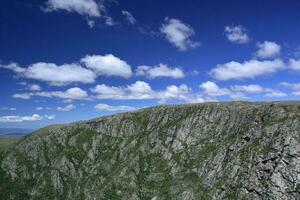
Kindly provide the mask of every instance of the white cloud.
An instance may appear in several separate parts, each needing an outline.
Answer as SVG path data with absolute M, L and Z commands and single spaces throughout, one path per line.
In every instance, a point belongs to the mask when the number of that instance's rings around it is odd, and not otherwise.
M 94 83 L 97 77 L 101 75 L 106 76 L 117 76 L 127 78 L 129 78 L 132 74 L 131 66 L 124 61 L 117 57 L 111 54 L 103 55 L 88 55 L 81 59 L 81 63 L 75 63 L 58 65 L 54 63 L 50 63 L 40 62 L 29 65 L 27 68 L 21 67 L 16 63 L 12 63 L 5 65 L 0 65 L 1 68 L 9 69 L 15 72 L 20 76 L 28 79 L 32 79 L 46 82 L 53 86 L 64 86 L 69 84 L 80 83 Z M 33 91 L 37 91 L 41 89 L 39 85 L 33 84 L 28 86 L 28 88 Z M 24 82 L 26 86 L 27 83 Z
M 113 26 L 117 24 L 112 17 L 106 16 L 103 17 L 105 21 L 105 24 L 108 26 Z
M 82 90 L 82 89 L 77 87 L 73 87 L 63 92 L 61 91 L 42 92 L 38 92 L 34 94 L 38 96 L 51 97 L 55 97 L 65 99 L 73 99 L 77 100 L 82 99 L 87 99 L 88 97 L 88 95 L 86 91 Z
M 257 57 L 265 59 L 266 58 L 273 58 L 279 55 L 280 55 L 281 47 L 281 46 L 274 42 L 266 41 L 262 42 L 264 43 L 258 43 L 257 46 L 259 48 L 256 54 Z
M 141 81 L 137 81 L 130 85 L 123 87 L 122 86 L 116 87 L 115 86 L 99 85 L 90 90 L 95 94 L 94 98 L 99 99 L 125 100 L 137 100 L 156 99 L 160 102 L 165 102 L 171 99 L 180 100 L 186 102 L 203 102 L 203 99 L 197 95 L 192 93 L 191 89 L 184 84 L 179 86 L 173 85 L 167 86 L 165 90 L 160 90 L 154 91 L 148 83 Z
M 67 105 L 63 107 L 57 107 L 57 110 L 60 111 L 70 111 L 76 108 L 76 106 L 72 104 L 68 104 L 70 105 Z
M 49 120 L 51 120 L 55 119 L 56 116 L 53 114 L 51 115 L 44 115 L 45 118 Z
M 280 85 L 292 90 L 293 90 L 292 93 L 294 96 L 300 96 L 300 83 L 294 83 L 282 82 Z
M 280 83 L 280 85 L 293 90 L 299 90 L 300 92 L 300 83 L 293 83 L 284 82 Z
M 10 63 L 6 65 L 0 64 L 1 69 L 2 68 L 9 69 L 17 73 L 23 73 L 27 70 L 26 69 L 21 67 L 16 63 L 12 62 L 13 63 Z M 28 84 L 26 82 L 22 82 L 23 86 L 24 85 Z
M 141 81 L 138 81 L 134 83 L 125 87 L 121 87 L 108 86 L 104 84 L 98 85 L 90 91 L 96 93 L 96 98 L 101 99 L 119 99 L 123 100 L 134 99 L 150 99 L 154 97 L 152 97 L 153 92 L 149 84 L 145 82 Z
M 43 107 L 36 107 L 36 110 L 43 110 Z
M 43 9 L 43 11 L 48 12 L 60 11 L 64 11 L 72 13 L 76 13 L 85 17 L 88 24 L 90 28 L 94 27 L 95 23 L 95 19 L 102 19 L 107 26 L 112 26 L 116 24 L 111 16 L 108 15 L 107 9 L 105 3 L 109 1 L 97 0 L 48 0 L 45 5 L 47 7 Z
M 261 87 L 263 86 L 252 84 L 248 85 L 235 85 L 231 87 L 231 90 L 236 91 L 242 92 L 253 93 L 261 93 L 265 91 L 265 88 Z
M 235 43 L 247 43 L 249 42 L 249 38 L 246 32 L 246 31 L 247 30 L 240 25 L 238 26 L 226 26 L 225 29 L 225 33 L 228 40 Z
M 31 65 L 27 68 L 19 67 L 17 64 L 13 63 L 6 65 L 1 65 L 0 67 L 10 69 L 22 76 L 29 79 L 33 79 L 47 82 L 52 85 L 58 86 L 65 85 L 73 83 L 93 83 L 96 78 L 96 74 L 92 71 L 88 69 L 84 68 L 77 64 L 64 64 L 59 66 L 53 63 L 49 63 L 39 62 L 40 63 L 35 63 Z M 36 85 L 34 89 L 37 89 Z
M 93 28 L 95 25 L 95 20 L 87 19 L 87 23 L 90 28 Z
M 199 87 L 203 90 L 204 94 L 210 96 L 220 96 L 229 95 L 230 93 L 230 91 L 228 89 L 220 88 L 219 87 L 217 84 L 211 81 L 207 81 L 207 82 L 202 83 Z
M 265 95 L 267 97 L 283 97 L 287 96 L 287 94 L 280 91 L 273 90 L 269 90 Z
M 14 93 L 13 98 L 29 99 L 33 96 L 38 96 L 52 98 L 52 97 L 66 99 L 80 100 L 81 99 L 87 99 L 89 98 L 87 92 L 78 87 L 74 87 L 64 91 L 47 91 L 37 92 L 25 93 L 15 94 Z
M 300 71 L 300 58 L 299 60 L 291 59 L 289 61 L 288 67 L 289 65 L 289 68 L 295 71 Z
M 163 33 L 168 41 L 177 48 L 179 49 L 177 50 L 183 51 L 194 48 L 198 47 L 200 44 L 199 42 L 193 41 L 190 39 L 195 33 L 192 27 L 188 25 L 183 23 L 178 19 L 172 19 L 166 18 L 164 23 L 160 29 L 161 33 Z
M 292 92 L 293 95 L 296 96 L 300 96 L 300 91 L 296 91 Z
M 225 80 L 236 79 L 240 80 L 244 79 L 255 78 L 255 77 L 274 73 L 284 68 L 284 63 L 279 59 L 274 59 L 276 60 L 265 61 L 251 60 L 241 63 L 233 61 L 223 64 L 219 64 L 214 68 L 212 69 L 210 73 L 215 79 L 225 81 Z
M 80 83 L 93 83 L 95 80 L 96 76 L 93 72 L 89 70 L 84 68 L 77 64 L 64 64 L 60 66 L 57 65 L 53 63 L 47 63 L 39 62 L 41 63 L 36 63 L 29 66 L 24 74 L 26 78 L 29 78 L 48 82 L 52 85 L 58 85 L 56 86 L 64 85 L 77 82 Z
M 232 99 L 244 99 L 248 98 L 247 94 L 262 94 L 267 97 L 282 97 L 287 96 L 286 94 L 280 91 L 269 88 L 261 87 L 263 86 L 253 84 L 247 85 L 235 85 L 231 86 L 228 88 L 221 88 L 215 83 L 211 81 L 209 81 L 202 83 L 199 87 L 202 89 L 203 93 L 202 95 L 205 96 L 212 97 L 212 98 L 220 96 L 228 96 Z
M 157 66 L 145 66 L 147 65 L 138 66 L 136 70 L 136 75 L 143 76 L 145 76 L 151 79 L 159 77 L 169 77 L 177 79 L 180 78 L 184 78 L 184 73 L 180 68 L 176 67 L 173 68 L 168 66 L 164 64 L 160 64 Z
M 122 14 L 127 18 L 125 19 L 129 22 L 127 23 L 134 25 L 136 22 L 136 20 L 130 12 L 125 10 L 122 10 Z
M 114 106 L 106 104 L 98 104 L 93 107 L 98 111 L 124 111 L 135 110 L 136 108 L 128 106 L 120 105 L 122 106 Z
M 40 91 L 41 89 L 41 87 L 37 84 L 30 84 L 32 85 L 28 85 L 28 89 L 32 91 Z
M 24 99 L 26 100 L 30 99 L 32 95 L 30 94 L 32 93 L 21 93 L 17 94 L 15 94 L 11 97 L 15 98 Z
M 16 111 L 17 109 L 13 107 L 1 107 L 0 110 L 12 111 Z
M 81 61 L 87 68 L 91 69 L 100 75 L 113 76 L 118 76 L 126 78 L 129 78 L 132 74 L 131 66 L 126 63 L 126 62 L 115 56 L 111 54 L 108 54 L 103 56 L 101 55 L 88 55 L 85 57 L 81 59 Z
M 21 116 L 17 115 L 7 116 L 0 116 L 0 122 L 4 123 L 9 122 L 15 122 L 32 121 L 36 121 L 44 119 L 42 118 L 44 117 L 37 114 L 34 114 L 30 116 Z
M 180 85 L 181 86 L 171 85 L 166 87 L 166 90 L 161 91 L 157 91 L 155 94 L 156 98 L 160 100 L 160 103 L 164 103 L 168 100 L 171 99 L 182 100 L 182 101 L 190 103 L 203 102 L 204 100 L 196 95 L 192 94 L 192 90 L 189 88 L 184 84 Z
M 96 1 L 94 0 L 48 0 L 46 4 L 47 8 L 46 11 L 51 12 L 51 11 L 64 10 L 68 12 L 75 12 L 81 15 L 91 17 L 100 17 L 101 15 L 101 5 L 98 5 Z

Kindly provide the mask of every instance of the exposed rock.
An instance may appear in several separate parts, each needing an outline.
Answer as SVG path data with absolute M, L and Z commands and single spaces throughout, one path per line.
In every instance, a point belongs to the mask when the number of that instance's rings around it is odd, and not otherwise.
M 300 199 L 300 104 L 295 102 L 251 103 L 234 102 L 232 103 L 215 103 L 193 104 L 178 106 L 162 106 L 144 109 L 134 112 L 126 113 L 63 125 L 46 127 L 26 137 L 19 142 L 2 158 L 0 172 L 0 199 L 134 199 L 138 200 L 151 199 L 188 199 L 282 199 L 293 200 Z

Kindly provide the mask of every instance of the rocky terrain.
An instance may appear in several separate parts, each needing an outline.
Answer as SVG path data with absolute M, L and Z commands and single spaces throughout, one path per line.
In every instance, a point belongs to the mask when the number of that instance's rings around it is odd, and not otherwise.
M 0 182 L 0 199 L 105 199 L 143 200 L 178 199 L 182 200 L 203 199 L 284 199 L 291 200 L 300 199 L 300 103 L 291 102 L 256 103 L 238 102 L 229 103 L 214 103 L 192 104 L 176 106 L 162 106 L 143 109 L 135 112 L 125 113 L 65 125 L 51 126 L 41 129 L 21 139 L 15 146 L 1 154 Z

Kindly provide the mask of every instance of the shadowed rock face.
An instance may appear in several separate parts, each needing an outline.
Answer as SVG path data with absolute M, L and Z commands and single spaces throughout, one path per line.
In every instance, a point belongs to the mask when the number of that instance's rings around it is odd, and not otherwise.
M 0 179 L 0 199 L 150 199 L 154 200 L 165 199 L 265 199 L 300 199 L 300 103 L 243 103 L 235 102 L 233 103 L 211 103 L 176 106 L 163 106 L 145 109 L 135 112 L 100 118 L 88 121 L 84 121 L 62 126 L 52 126 L 44 128 L 26 137 L 2 158 Z

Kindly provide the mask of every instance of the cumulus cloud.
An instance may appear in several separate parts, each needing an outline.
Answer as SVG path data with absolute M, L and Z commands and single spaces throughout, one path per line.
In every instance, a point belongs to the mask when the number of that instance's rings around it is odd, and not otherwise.
M 224 87 L 224 88 L 219 87 L 217 84 L 211 81 L 208 81 L 203 83 L 199 86 L 201 90 L 202 88 L 202 93 L 203 97 L 208 96 L 208 99 L 214 98 L 220 96 L 228 96 L 232 99 L 244 99 L 248 98 L 247 94 L 261 94 L 267 97 L 282 97 L 287 96 L 286 94 L 280 91 L 269 88 L 266 88 L 259 85 L 254 84 L 246 85 L 235 85 L 231 86 L 228 88 Z
M 83 99 L 87 99 L 88 97 L 88 95 L 86 91 L 82 90 L 82 89 L 77 87 L 73 87 L 63 92 L 61 91 L 42 92 L 40 92 L 36 93 L 37 96 L 51 97 L 55 97 L 65 99 L 78 99 L 76 100 Z
M 81 62 L 88 68 L 94 71 L 99 75 L 114 76 L 118 76 L 126 78 L 129 78 L 132 74 L 131 66 L 126 63 L 126 62 L 115 56 L 111 54 L 108 54 L 103 56 L 101 55 L 88 55 L 81 59 Z
M 181 100 L 185 102 L 190 103 L 202 102 L 204 101 L 202 98 L 195 94 L 193 94 L 191 89 L 184 84 L 182 84 L 179 86 L 173 85 L 167 86 L 165 90 L 161 91 L 157 91 L 155 94 L 156 98 L 160 100 L 158 101 L 161 103 L 165 103 L 167 100 L 172 99 Z
M 68 104 L 70 105 L 67 105 L 63 107 L 57 107 L 57 110 L 60 111 L 70 111 L 76 108 L 76 106 L 72 104 Z
M 256 51 L 256 56 L 263 59 L 269 58 L 273 58 L 279 55 L 280 55 L 281 47 L 281 46 L 274 42 L 266 41 L 262 42 L 264 43 L 258 43 L 257 46 L 259 48 L 257 52 Z
M 282 60 L 278 59 L 273 60 L 259 61 L 254 59 L 252 60 L 246 61 L 242 63 L 237 62 L 233 61 L 223 64 L 219 64 L 214 68 L 210 71 L 211 76 L 218 80 L 224 81 L 232 79 L 242 80 L 243 79 L 255 78 L 255 77 L 274 73 L 282 69 L 284 69 L 285 66 Z
M 43 119 L 43 116 L 41 116 L 37 114 L 34 114 L 30 116 L 21 116 L 17 115 L 5 116 L 0 116 L 0 122 L 5 122 L 3 123 L 10 122 L 15 122 L 32 121 L 38 121 Z
M 134 25 L 136 22 L 136 20 L 130 12 L 125 10 L 122 10 L 122 13 L 125 17 L 128 23 Z
M 190 40 L 192 36 L 195 35 L 194 29 L 190 26 L 186 24 L 185 24 L 178 19 L 172 19 L 166 18 L 160 29 L 161 33 L 163 33 L 168 41 L 177 48 L 181 51 L 184 51 L 198 47 L 201 44 L 198 42 Z
M 40 91 L 41 89 L 41 87 L 37 84 L 30 84 L 29 86 L 28 84 L 28 89 L 32 91 Z
M 215 83 L 211 81 L 209 81 L 202 83 L 199 87 L 203 90 L 204 94 L 205 94 L 209 96 L 220 96 L 229 95 L 230 93 L 230 91 L 229 90 L 225 88 L 221 88 Z
M 142 81 L 138 81 L 134 83 L 125 87 L 120 86 L 118 87 L 112 86 L 108 86 L 104 84 L 98 85 L 94 88 L 91 91 L 96 94 L 96 98 L 101 99 L 124 99 L 122 100 L 129 99 L 151 99 L 152 97 L 153 91 L 148 83 Z
M 290 59 L 288 65 L 289 68 L 295 71 L 300 71 L 300 59 L 298 60 L 294 59 Z
M 61 11 L 65 11 L 71 13 L 76 13 L 80 15 L 85 17 L 90 28 L 94 27 L 96 18 L 97 19 L 102 19 L 107 26 L 112 26 L 116 24 L 112 17 L 108 15 L 107 7 L 106 7 L 105 3 L 109 1 L 97 0 L 48 0 L 45 5 L 45 8 L 43 8 L 43 11 L 48 12 Z
M 168 77 L 177 79 L 180 78 L 184 78 L 185 76 L 184 72 L 179 68 L 177 67 L 171 68 L 173 67 L 168 67 L 168 66 L 164 64 L 160 64 L 157 66 L 145 66 L 147 65 L 138 66 L 136 70 L 136 75 L 141 76 L 145 76 L 151 79 L 159 77 Z
M 96 74 L 92 71 L 81 66 L 77 64 L 69 64 L 57 65 L 53 63 L 49 63 L 39 62 L 40 63 L 35 63 L 26 68 L 21 67 L 14 63 L 6 65 L 1 65 L 0 67 L 12 70 L 22 76 L 26 78 L 31 79 L 48 82 L 50 85 L 59 86 L 65 85 L 73 83 L 93 83 L 96 78 Z M 34 89 L 37 89 L 36 85 Z
M 50 98 L 54 97 L 56 98 L 69 99 L 76 100 L 87 99 L 89 98 L 87 92 L 78 87 L 74 87 L 64 91 L 47 91 L 37 92 L 25 93 L 15 94 L 11 97 L 15 98 L 28 99 L 29 99 L 33 96 L 49 97 Z
M 28 79 L 32 79 L 46 82 L 53 86 L 64 86 L 69 84 L 78 83 L 94 83 L 98 76 L 117 76 L 127 78 L 129 78 L 132 74 L 131 66 L 124 61 L 117 57 L 111 54 L 103 55 L 88 55 L 81 59 L 81 63 L 75 63 L 59 65 L 52 63 L 39 62 L 30 65 L 26 68 L 22 67 L 15 63 L 11 63 L 6 65 L 0 65 L 1 68 L 9 69 L 15 72 L 20 76 Z M 37 91 L 41 89 L 37 84 L 32 84 L 29 89 Z
M 93 83 L 95 80 L 96 76 L 93 72 L 89 70 L 84 68 L 77 64 L 64 64 L 59 66 L 53 63 L 47 63 L 39 62 L 41 63 L 36 63 L 29 66 L 24 74 L 25 77 L 27 78 L 49 82 L 52 85 L 58 85 L 58 86 L 77 82 L 80 83 Z
M 136 108 L 129 106 L 123 106 L 125 105 L 118 106 L 114 106 L 106 104 L 98 104 L 93 107 L 98 111 L 126 111 L 135 110 Z
M 69 12 L 75 12 L 81 15 L 92 17 L 100 17 L 101 15 L 101 5 L 98 5 L 96 1 L 94 0 L 48 0 L 46 3 L 47 9 L 45 10 L 49 12 L 53 11 L 62 10 Z
M 139 100 L 154 99 L 158 99 L 161 103 L 171 99 L 181 100 L 187 102 L 200 102 L 203 100 L 196 95 L 192 94 L 192 90 L 183 84 L 179 86 L 173 85 L 167 86 L 165 90 L 153 90 L 149 84 L 145 82 L 141 81 L 136 81 L 135 83 L 125 86 L 121 86 L 117 87 L 113 86 L 108 86 L 104 84 L 98 85 L 94 88 L 90 90 L 95 94 L 94 98 L 101 99 L 125 100 Z
M 246 93 L 251 94 L 264 94 L 264 96 L 269 97 L 284 97 L 288 95 L 278 90 L 273 89 L 269 88 L 266 88 L 259 85 L 251 84 L 249 85 L 236 85 L 231 87 L 232 92 L 233 91 L 237 91 Z
M 225 29 L 225 34 L 228 40 L 235 43 L 247 43 L 249 42 L 249 38 L 246 32 L 246 29 L 240 25 L 238 26 L 226 26 Z

